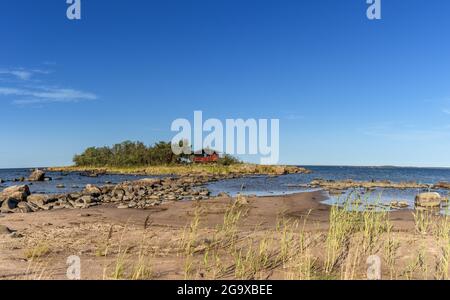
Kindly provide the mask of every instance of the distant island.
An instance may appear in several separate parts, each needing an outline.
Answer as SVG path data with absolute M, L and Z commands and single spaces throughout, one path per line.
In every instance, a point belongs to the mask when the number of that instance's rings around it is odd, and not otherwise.
M 178 155 L 174 154 L 171 147 L 171 143 L 162 141 L 154 144 L 153 146 L 147 146 L 142 142 L 125 141 L 109 147 L 108 146 L 100 147 L 89 147 L 83 153 L 75 155 L 73 159 L 74 165 L 63 167 L 54 167 L 46 168 L 50 171 L 65 171 L 67 172 L 78 171 L 98 173 L 141 174 L 157 175 L 168 174 L 184 175 L 189 174 L 255 174 L 278 175 L 298 173 L 310 173 L 307 169 L 295 166 L 271 165 L 261 165 L 245 163 L 230 155 L 226 154 L 221 154 L 216 161 L 205 163 L 195 163 L 195 154 L 188 155 L 184 154 Z

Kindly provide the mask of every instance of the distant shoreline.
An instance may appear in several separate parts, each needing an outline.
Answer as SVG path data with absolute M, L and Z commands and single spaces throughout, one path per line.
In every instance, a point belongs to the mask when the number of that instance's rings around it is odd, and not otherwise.
M 298 167 L 306 169 L 313 168 L 321 167 L 346 168 L 363 168 L 386 169 L 431 169 L 450 170 L 450 166 L 439 167 L 435 166 L 408 166 L 386 165 L 348 165 L 318 164 L 283 164 L 281 165 L 275 165 L 277 166 Z M 65 166 L 54 166 L 50 167 L 44 166 L 39 166 L 37 167 L 0 167 L 0 171 L 3 170 L 11 170 L 22 169 L 26 170 L 41 169 L 45 169 L 50 171 L 57 170 L 70 170 L 79 171 L 77 169 L 84 170 L 88 168 L 90 169 L 94 169 L 115 168 L 113 167 L 87 167 Z M 150 168 L 146 166 L 140 167 L 129 167 L 132 168 L 141 169 Z M 151 169 L 155 166 L 150 166 Z M 254 165 L 252 164 L 245 164 L 248 165 Z

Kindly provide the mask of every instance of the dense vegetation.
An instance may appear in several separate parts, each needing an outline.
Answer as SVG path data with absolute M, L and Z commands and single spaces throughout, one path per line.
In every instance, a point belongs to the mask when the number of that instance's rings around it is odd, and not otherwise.
M 141 142 L 136 142 L 126 141 L 119 144 L 116 144 L 111 147 L 92 147 L 88 148 L 81 154 L 74 156 L 73 160 L 76 166 L 107 167 L 105 166 L 122 167 L 150 166 L 182 164 L 190 161 L 191 157 L 188 155 L 175 155 L 172 151 L 170 143 L 164 142 L 159 142 L 152 146 L 147 146 Z M 240 163 L 239 160 L 229 155 L 223 155 L 219 160 L 218 164 L 227 165 Z

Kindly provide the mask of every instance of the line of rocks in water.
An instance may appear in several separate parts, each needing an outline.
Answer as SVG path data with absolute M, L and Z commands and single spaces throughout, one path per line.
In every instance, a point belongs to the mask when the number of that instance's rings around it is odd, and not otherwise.
M 341 191 L 350 189 L 355 188 L 364 188 L 369 190 L 379 188 L 389 188 L 402 190 L 407 189 L 425 189 L 432 188 L 437 185 L 422 184 L 415 182 L 392 182 L 387 180 L 383 181 L 354 181 L 349 179 L 347 180 L 335 180 L 315 179 L 310 182 L 309 186 L 314 188 L 319 187 L 328 190 Z M 450 189 L 450 184 L 440 183 L 440 186 Z
M 414 203 L 416 209 L 442 208 L 448 206 L 449 199 L 440 195 L 438 192 L 432 192 L 432 190 L 450 190 L 450 183 L 445 182 L 441 182 L 434 184 L 423 184 L 415 182 L 404 182 L 378 181 L 373 180 L 371 181 L 364 181 L 342 180 L 338 181 L 334 180 L 314 179 L 309 185 L 309 187 L 316 188 L 321 188 L 327 191 L 332 195 L 339 195 L 344 193 L 345 191 L 353 189 L 364 189 L 365 192 L 369 192 L 378 188 L 385 189 L 396 189 L 400 190 L 413 189 L 423 190 L 416 195 Z M 407 208 L 409 205 L 407 201 L 392 201 L 388 204 L 379 204 L 382 206 L 389 206 L 395 209 Z
M 121 183 L 116 185 L 106 185 L 100 187 L 88 184 L 83 191 L 64 194 L 31 194 L 28 186 L 24 185 L 14 186 L 6 188 L 0 193 L 0 213 L 23 213 L 34 212 L 42 210 L 71 209 L 82 209 L 87 208 L 105 203 L 113 203 L 119 208 L 139 208 L 143 209 L 159 205 L 165 202 L 188 200 L 204 200 L 209 199 L 210 193 L 206 188 L 202 187 L 205 183 L 225 179 L 234 178 L 234 175 L 220 175 L 215 176 L 188 176 L 176 178 L 170 177 L 161 179 L 155 178 L 151 178 Z

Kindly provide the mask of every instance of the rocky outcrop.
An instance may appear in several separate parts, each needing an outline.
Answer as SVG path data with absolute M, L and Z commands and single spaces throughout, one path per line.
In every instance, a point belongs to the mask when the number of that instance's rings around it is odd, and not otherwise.
M 16 186 L 9 187 L 3 190 L 0 194 L 0 213 L 7 213 L 14 212 L 15 210 L 21 202 L 26 201 L 28 196 L 30 195 L 30 191 L 28 185 L 22 185 Z
M 440 182 L 436 183 L 433 187 L 433 188 L 438 189 L 450 189 L 450 183 L 448 182 Z
M 41 170 L 37 169 L 30 174 L 28 181 L 44 181 L 45 179 L 45 172 Z
M 425 193 L 422 193 L 418 194 L 415 198 L 415 205 L 419 207 L 424 207 L 429 208 L 436 207 L 440 207 L 442 200 L 442 198 L 440 194 L 436 192 L 429 192 Z
M 318 187 L 323 188 L 327 190 L 345 190 L 353 188 L 364 188 L 368 189 L 381 188 L 406 189 L 410 189 L 414 188 L 419 189 L 425 189 L 431 187 L 426 184 L 422 184 L 414 182 L 402 182 L 398 183 L 389 181 L 361 181 L 345 180 L 339 181 L 331 180 L 315 179 L 308 185 L 311 187 Z
M 0 203 L 3 213 L 22 213 L 33 212 L 41 210 L 51 210 L 64 208 L 71 209 L 83 209 L 98 205 L 102 203 L 111 203 L 121 208 L 138 208 L 143 209 L 159 205 L 165 202 L 184 200 L 201 200 L 208 199 L 210 195 L 210 191 L 200 186 L 207 182 L 221 179 L 224 176 L 216 176 L 207 175 L 203 176 L 185 176 L 178 178 L 167 177 L 162 179 L 158 178 L 149 178 L 131 182 L 126 182 L 116 185 L 107 185 L 100 187 L 89 184 L 80 192 L 76 192 L 65 194 L 54 195 L 36 194 L 31 194 L 27 185 L 9 187 L 0 194 Z

